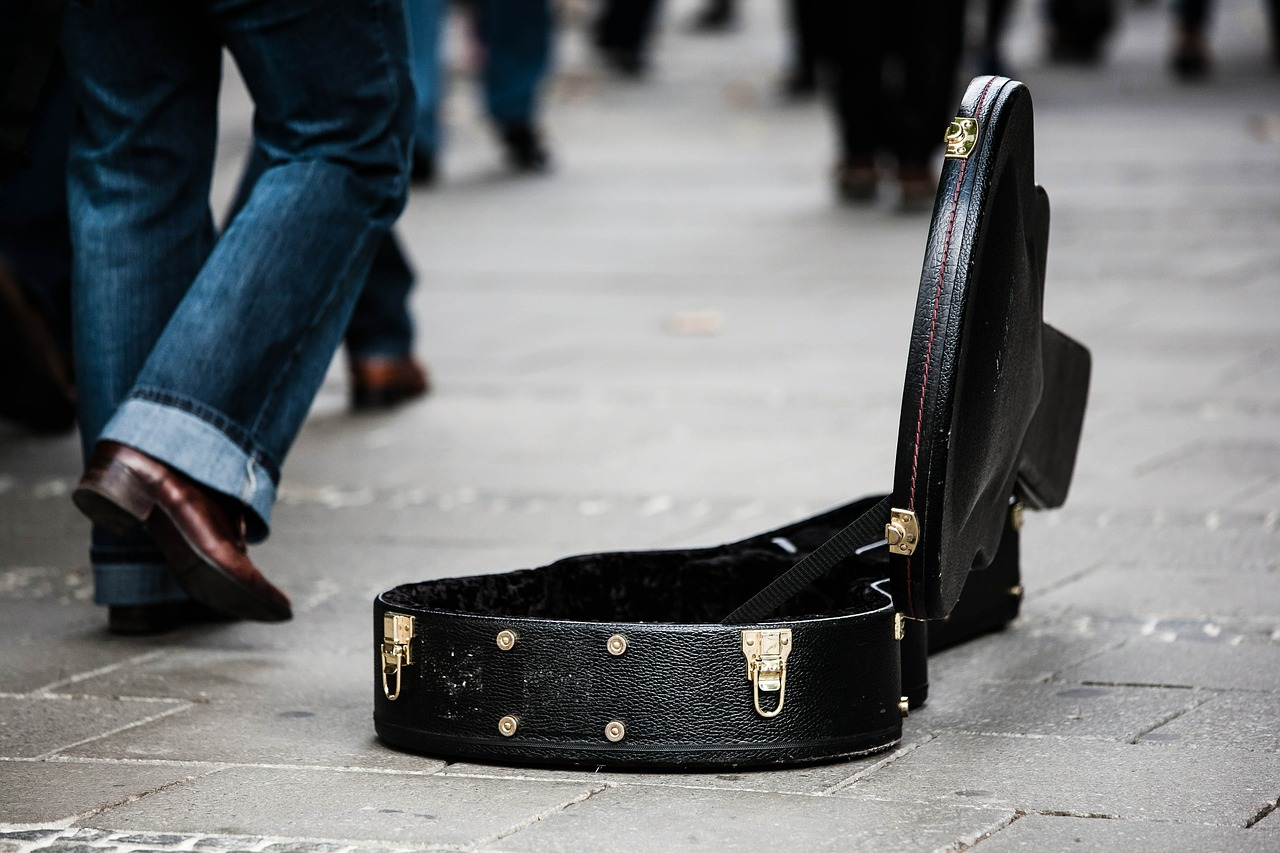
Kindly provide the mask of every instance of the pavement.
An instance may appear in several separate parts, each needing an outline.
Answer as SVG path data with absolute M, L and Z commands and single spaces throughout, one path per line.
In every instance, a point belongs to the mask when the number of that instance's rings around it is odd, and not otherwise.
M 1038 6 L 1020 5 L 1008 41 L 1010 59 L 1036 100 L 1037 176 L 1054 203 L 1045 317 L 1093 349 L 1095 377 L 1072 494 L 1064 510 L 1028 516 L 1023 534 L 1024 614 L 1005 631 L 933 658 L 930 703 L 908 717 L 900 747 L 872 758 L 773 772 L 670 774 L 565 771 L 450 763 L 381 746 L 371 724 L 370 605 L 377 592 L 405 581 L 533 566 L 576 551 L 718 544 L 890 487 L 903 369 L 928 217 L 896 213 L 890 194 L 868 207 L 839 207 L 830 189 L 831 126 L 820 104 L 784 104 L 775 89 L 782 58 L 781 4 L 752 0 L 732 35 L 695 37 L 685 27 L 693 1 L 670 3 L 652 76 L 641 84 L 613 79 L 593 63 L 578 8 L 567 16 L 547 119 L 558 168 L 543 178 L 508 175 L 464 78 L 447 104 L 451 139 L 440 188 L 414 194 L 399 230 L 423 279 L 413 302 L 436 385 L 429 399 L 376 417 L 349 414 L 341 362 L 335 362 L 287 466 L 272 538 L 253 556 L 298 604 L 292 623 L 191 628 L 160 638 L 111 637 L 91 596 L 84 522 L 67 497 L 79 473 L 77 440 L 0 431 L 0 853 L 171 850 L 327 853 L 432 849 L 519 853 L 571 851 L 1125 850 L 1280 851 L 1280 98 L 1280 76 L 1268 63 L 1262 3 L 1222 0 L 1215 16 L 1216 73 L 1202 85 L 1177 85 L 1166 72 L 1167 10 L 1128 4 L 1101 68 L 1047 65 Z M 225 204 L 249 130 L 249 103 L 229 79 L 214 207 Z

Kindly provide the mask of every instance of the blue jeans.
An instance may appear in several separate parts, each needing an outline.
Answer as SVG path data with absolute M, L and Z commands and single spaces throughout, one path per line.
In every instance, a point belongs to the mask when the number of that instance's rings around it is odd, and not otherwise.
M 250 542 L 265 538 L 282 465 L 341 338 L 375 251 L 404 204 L 412 128 L 412 104 L 403 0 L 99 0 L 69 4 L 63 44 L 80 110 L 69 153 L 68 193 L 73 244 L 73 326 L 81 430 L 87 455 L 98 439 L 130 444 L 244 505 Z M 255 103 L 254 132 L 268 163 L 240 213 L 217 238 L 208 200 L 216 143 L 217 101 L 224 45 L 233 55 Z M 121 541 L 95 530 L 93 559 L 97 601 L 112 604 L 150 603 L 183 597 L 153 547 L 145 540 Z
M 409 310 L 409 296 L 416 277 L 393 230 L 389 231 L 377 247 L 367 279 L 356 304 L 344 337 L 349 357 L 400 357 L 409 355 L 413 351 L 414 325 Z M 267 167 L 267 157 L 261 148 L 255 145 L 250 152 L 230 209 L 230 218 L 234 218 L 247 201 L 256 183 Z
M 550 0 L 476 0 L 478 32 L 486 52 L 483 80 L 487 112 L 498 125 L 531 124 L 535 118 L 538 89 L 551 67 L 553 15 Z M 416 97 L 415 146 L 420 153 L 432 155 L 440 149 L 438 115 L 442 94 L 440 75 L 440 39 L 446 0 L 407 0 L 412 50 L 412 71 Z

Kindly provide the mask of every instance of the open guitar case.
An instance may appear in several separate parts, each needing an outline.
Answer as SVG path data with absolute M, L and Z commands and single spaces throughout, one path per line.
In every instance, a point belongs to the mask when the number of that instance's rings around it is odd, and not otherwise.
M 1059 507 L 1066 498 L 1082 426 L 1090 371 L 1089 351 L 1041 319 L 1049 219 L 1047 195 L 1033 180 L 1032 99 L 1022 83 L 989 76 L 973 80 L 946 137 L 946 155 L 928 238 L 905 377 L 892 495 L 873 496 L 732 544 L 702 549 L 605 553 L 570 557 L 540 568 L 406 584 L 385 591 L 375 599 L 374 718 L 377 735 L 389 745 L 446 758 L 503 763 L 679 768 L 784 765 L 866 755 L 898 743 L 904 715 L 927 700 L 927 654 L 1006 626 L 1020 605 L 1019 536 L 1022 510 Z

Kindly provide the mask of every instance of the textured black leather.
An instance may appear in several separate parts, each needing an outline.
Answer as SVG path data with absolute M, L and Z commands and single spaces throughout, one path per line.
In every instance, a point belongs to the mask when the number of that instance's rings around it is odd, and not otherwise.
M 409 584 L 386 591 L 374 602 L 375 648 L 382 643 L 383 615 L 389 611 L 416 617 L 411 664 L 402 669 L 402 694 L 393 702 L 383 694 L 380 659 L 375 655 L 375 727 L 380 738 L 395 746 L 451 758 L 487 761 L 639 767 L 698 767 L 793 764 L 860 755 L 892 746 L 901 735 L 901 696 L 917 708 L 927 699 L 929 627 L 908 621 L 904 640 L 897 641 L 883 546 L 853 557 L 785 605 L 776 619 L 753 626 L 723 626 L 710 618 L 769 573 L 781 573 L 881 500 L 877 495 L 736 543 L 707 549 L 581 555 L 537 569 Z M 785 706 L 776 718 L 763 718 L 755 710 L 740 639 L 743 627 L 792 628 L 793 648 L 788 661 Z M 1006 591 L 983 588 L 980 599 L 966 594 L 948 628 L 954 643 L 1004 626 Z M 992 567 L 977 574 L 1006 586 L 1018 583 L 1018 541 L 1012 528 Z M 626 737 L 616 744 L 605 739 L 605 725 L 615 719 L 626 725 Z M 616 633 L 628 640 L 624 655 L 610 655 L 605 644 Z M 499 734 L 498 721 L 509 714 L 520 720 L 515 735 Z M 503 629 L 516 632 L 515 646 L 504 652 L 495 640 Z M 666 610 L 676 622 L 640 619 Z M 765 711 L 776 708 L 776 694 L 762 694 Z M 996 603 L 997 615 L 986 614 L 986 598 Z
M 921 539 L 913 555 L 892 557 L 894 601 L 912 618 L 942 619 L 951 612 L 971 571 L 989 565 L 999 545 L 1009 496 L 1017 491 L 1033 509 L 1061 504 L 1069 485 L 1087 394 L 1090 358 L 1086 349 L 1042 323 L 1042 306 L 1049 214 L 1047 195 L 1034 184 L 1031 99 L 1024 85 L 1005 78 L 980 76 L 971 83 L 958 115 L 977 119 L 977 143 L 967 159 L 948 159 L 944 168 L 922 272 L 903 395 L 893 496 L 895 506 L 915 512 Z

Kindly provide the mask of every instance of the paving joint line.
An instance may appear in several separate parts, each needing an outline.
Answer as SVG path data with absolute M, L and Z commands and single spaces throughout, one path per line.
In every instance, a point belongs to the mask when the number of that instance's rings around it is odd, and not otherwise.
M 167 717 L 182 713 L 194 707 L 194 703 L 182 703 L 182 704 L 138 720 L 132 721 L 105 732 L 87 737 L 73 743 L 58 747 L 40 755 L 35 758 L 46 760 L 55 756 L 64 751 L 115 735 L 136 728 L 144 726 Z
M 836 783 L 819 793 L 818 796 L 830 796 L 853 785 L 884 767 L 886 767 L 907 756 L 939 737 L 938 733 L 930 732 L 920 740 L 894 750 L 891 754 L 863 769 L 855 772 L 849 777 Z
M 470 851 L 475 851 L 514 836 L 523 830 L 571 807 L 587 801 L 598 794 L 616 787 L 612 782 L 604 781 L 598 786 L 534 816 L 512 827 L 499 831 L 496 835 L 480 840 L 462 849 Z
M 1189 704 L 1164 716 L 1164 718 L 1138 732 L 1131 738 L 1126 741 L 1130 744 L 1137 744 L 1141 738 L 1201 707 L 1220 695 L 1220 691 L 1204 690 L 1205 695 Z
M 170 649 L 159 649 L 133 656 L 92 670 L 84 671 L 50 683 L 31 691 L 33 695 L 47 693 L 53 695 L 53 691 L 61 687 L 77 683 L 102 675 L 108 674 L 124 668 L 138 665 L 171 654 Z

